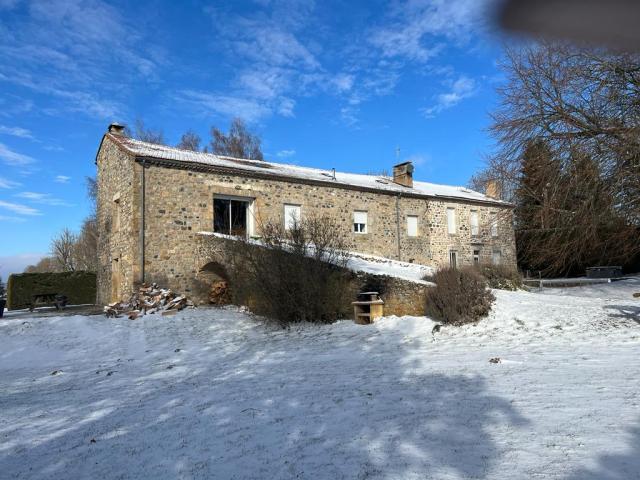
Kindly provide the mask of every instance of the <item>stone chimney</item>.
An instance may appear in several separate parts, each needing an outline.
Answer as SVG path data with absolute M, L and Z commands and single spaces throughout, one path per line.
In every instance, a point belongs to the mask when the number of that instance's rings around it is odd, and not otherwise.
M 413 188 L 413 177 L 414 167 L 411 162 L 404 162 L 393 167 L 393 181 L 398 184 L 411 188 Z
M 110 133 L 116 135 L 123 135 L 124 133 L 125 126 L 122 125 L 114 122 L 109 125 L 108 129 L 108 133 Z
M 494 199 L 498 199 L 499 200 L 501 196 L 501 189 L 497 180 L 489 180 L 486 184 L 486 195 Z

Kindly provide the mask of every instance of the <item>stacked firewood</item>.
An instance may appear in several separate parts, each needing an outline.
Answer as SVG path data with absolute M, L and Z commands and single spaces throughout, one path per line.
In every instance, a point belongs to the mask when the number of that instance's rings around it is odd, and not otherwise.
M 121 314 L 126 314 L 129 319 L 133 320 L 145 314 L 161 313 L 163 315 L 171 315 L 187 307 L 193 308 L 196 306 L 185 296 L 179 295 L 169 289 L 158 288 L 158 284 L 154 283 L 150 285 L 144 284 L 125 302 L 114 302 L 104 307 L 104 312 L 107 317 L 117 317 Z
M 209 291 L 209 303 L 216 305 L 226 305 L 231 303 L 230 292 L 229 293 L 228 283 L 223 280 L 213 282 Z

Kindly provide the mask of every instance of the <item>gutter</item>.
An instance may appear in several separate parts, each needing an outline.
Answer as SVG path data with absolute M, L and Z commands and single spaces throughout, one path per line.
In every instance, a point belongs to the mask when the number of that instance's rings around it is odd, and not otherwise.
M 141 283 L 145 283 L 145 252 L 146 248 L 145 241 L 145 231 L 146 223 L 145 219 L 146 205 L 146 164 L 144 158 L 141 163 L 142 168 L 141 187 L 141 226 L 139 234 L 140 261 Z
M 400 236 L 401 232 L 400 225 L 400 208 L 399 204 L 402 196 L 402 192 L 399 192 L 396 198 L 396 215 L 397 237 L 397 252 L 398 260 L 402 262 L 401 255 L 401 240 Z

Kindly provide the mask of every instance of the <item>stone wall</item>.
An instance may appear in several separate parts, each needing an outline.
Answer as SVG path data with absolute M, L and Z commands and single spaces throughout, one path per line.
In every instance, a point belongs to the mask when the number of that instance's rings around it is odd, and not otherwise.
M 133 290 L 140 275 L 139 244 L 140 194 L 140 167 L 134 162 L 134 158 L 126 153 L 111 141 L 105 140 L 101 146 L 96 160 L 97 166 L 97 202 L 98 246 L 99 267 L 97 274 L 97 304 L 104 304 L 127 297 Z M 112 279 L 119 280 L 112 283 Z
M 450 249 L 457 250 L 459 265 L 472 264 L 472 249 L 480 248 L 482 260 L 490 262 L 493 249 L 501 249 L 503 262 L 515 266 L 515 249 L 510 208 L 462 201 L 404 197 L 391 193 L 366 192 L 335 186 L 311 185 L 279 179 L 252 178 L 244 176 L 198 171 L 147 164 L 144 168 L 145 186 L 145 281 L 158 283 L 188 294 L 199 288 L 198 274 L 204 264 L 194 254 L 196 232 L 213 230 L 213 200 L 216 195 L 239 197 L 250 200 L 253 233 L 259 235 L 260 225 L 269 220 L 284 221 L 284 203 L 301 205 L 302 215 L 327 214 L 340 221 L 342 233 L 355 251 L 434 266 L 448 266 Z M 121 292 L 128 293 L 141 276 L 140 261 L 140 191 L 142 166 L 120 150 L 109 137 L 105 137 L 98 158 L 100 228 L 106 227 L 114 196 L 119 195 L 121 226 L 119 233 L 105 229 L 100 241 L 99 302 L 112 297 L 111 272 L 115 264 L 121 271 Z M 368 232 L 363 234 L 353 232 L 353 213 L 356 209 L 368 212 Z M 453 236 L 447 233 L 446 208 L 456 208 L 458 230 Z M 473 239 L 470 233 L 469 216 L 472 209 L 477 210 L 480 218 L 480 235 Z M 407 218 L 410 214 L 418 217 L 418 236 L 407 236 Z M 490 220 L 496 214 L 499 220 L 499 236 L 490 236 Z
M 345 296 L 347 302 L 344 306 L 344 311 L 353 312 L 351 301 L 357 300 L 357 294 L 366 291 L 377 291 L 385 302 L 384 309 L 385 316 L 391 315 L 402 316 L 406 315 L 421 316 L 425 315 L 425 307 L 426 291 L 431 286 L 385 275 L 379 275 L 361 272 L 356 273 L 348 272 L 351 277 L 349 294 Z M 214 277 L 228 279 L 227 273 L 231 263 L 229 252 L 233 245 L 234 240 L 222 238 L 217 236 L 200 234 L 196 236 L 196 253 L 199 262 L 205 265 L 216 265 Z M 211 281 L 212 270 L 198 272 L 196 276 L 196 282 L 192 291 L 192 298 L 198 303 L 207 303 L 208 287 L 207 280 Z M 229 288 L 233 289 L 232 283 Z

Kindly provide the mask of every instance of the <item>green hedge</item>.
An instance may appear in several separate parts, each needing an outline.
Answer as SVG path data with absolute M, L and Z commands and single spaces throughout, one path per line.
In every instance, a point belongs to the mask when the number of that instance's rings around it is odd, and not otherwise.
M 26 308 L 31 304 L 32 295 L 37 294 L 55 293 L 66 295 L 68 299 L 68 304 L 94 304 L 96 300 L 96 274 L 91 272 L 77 271 L 78 272 L 44 273 L 27 273 L 10 275 L 7 285 L 7 309 L 12 310 Z

